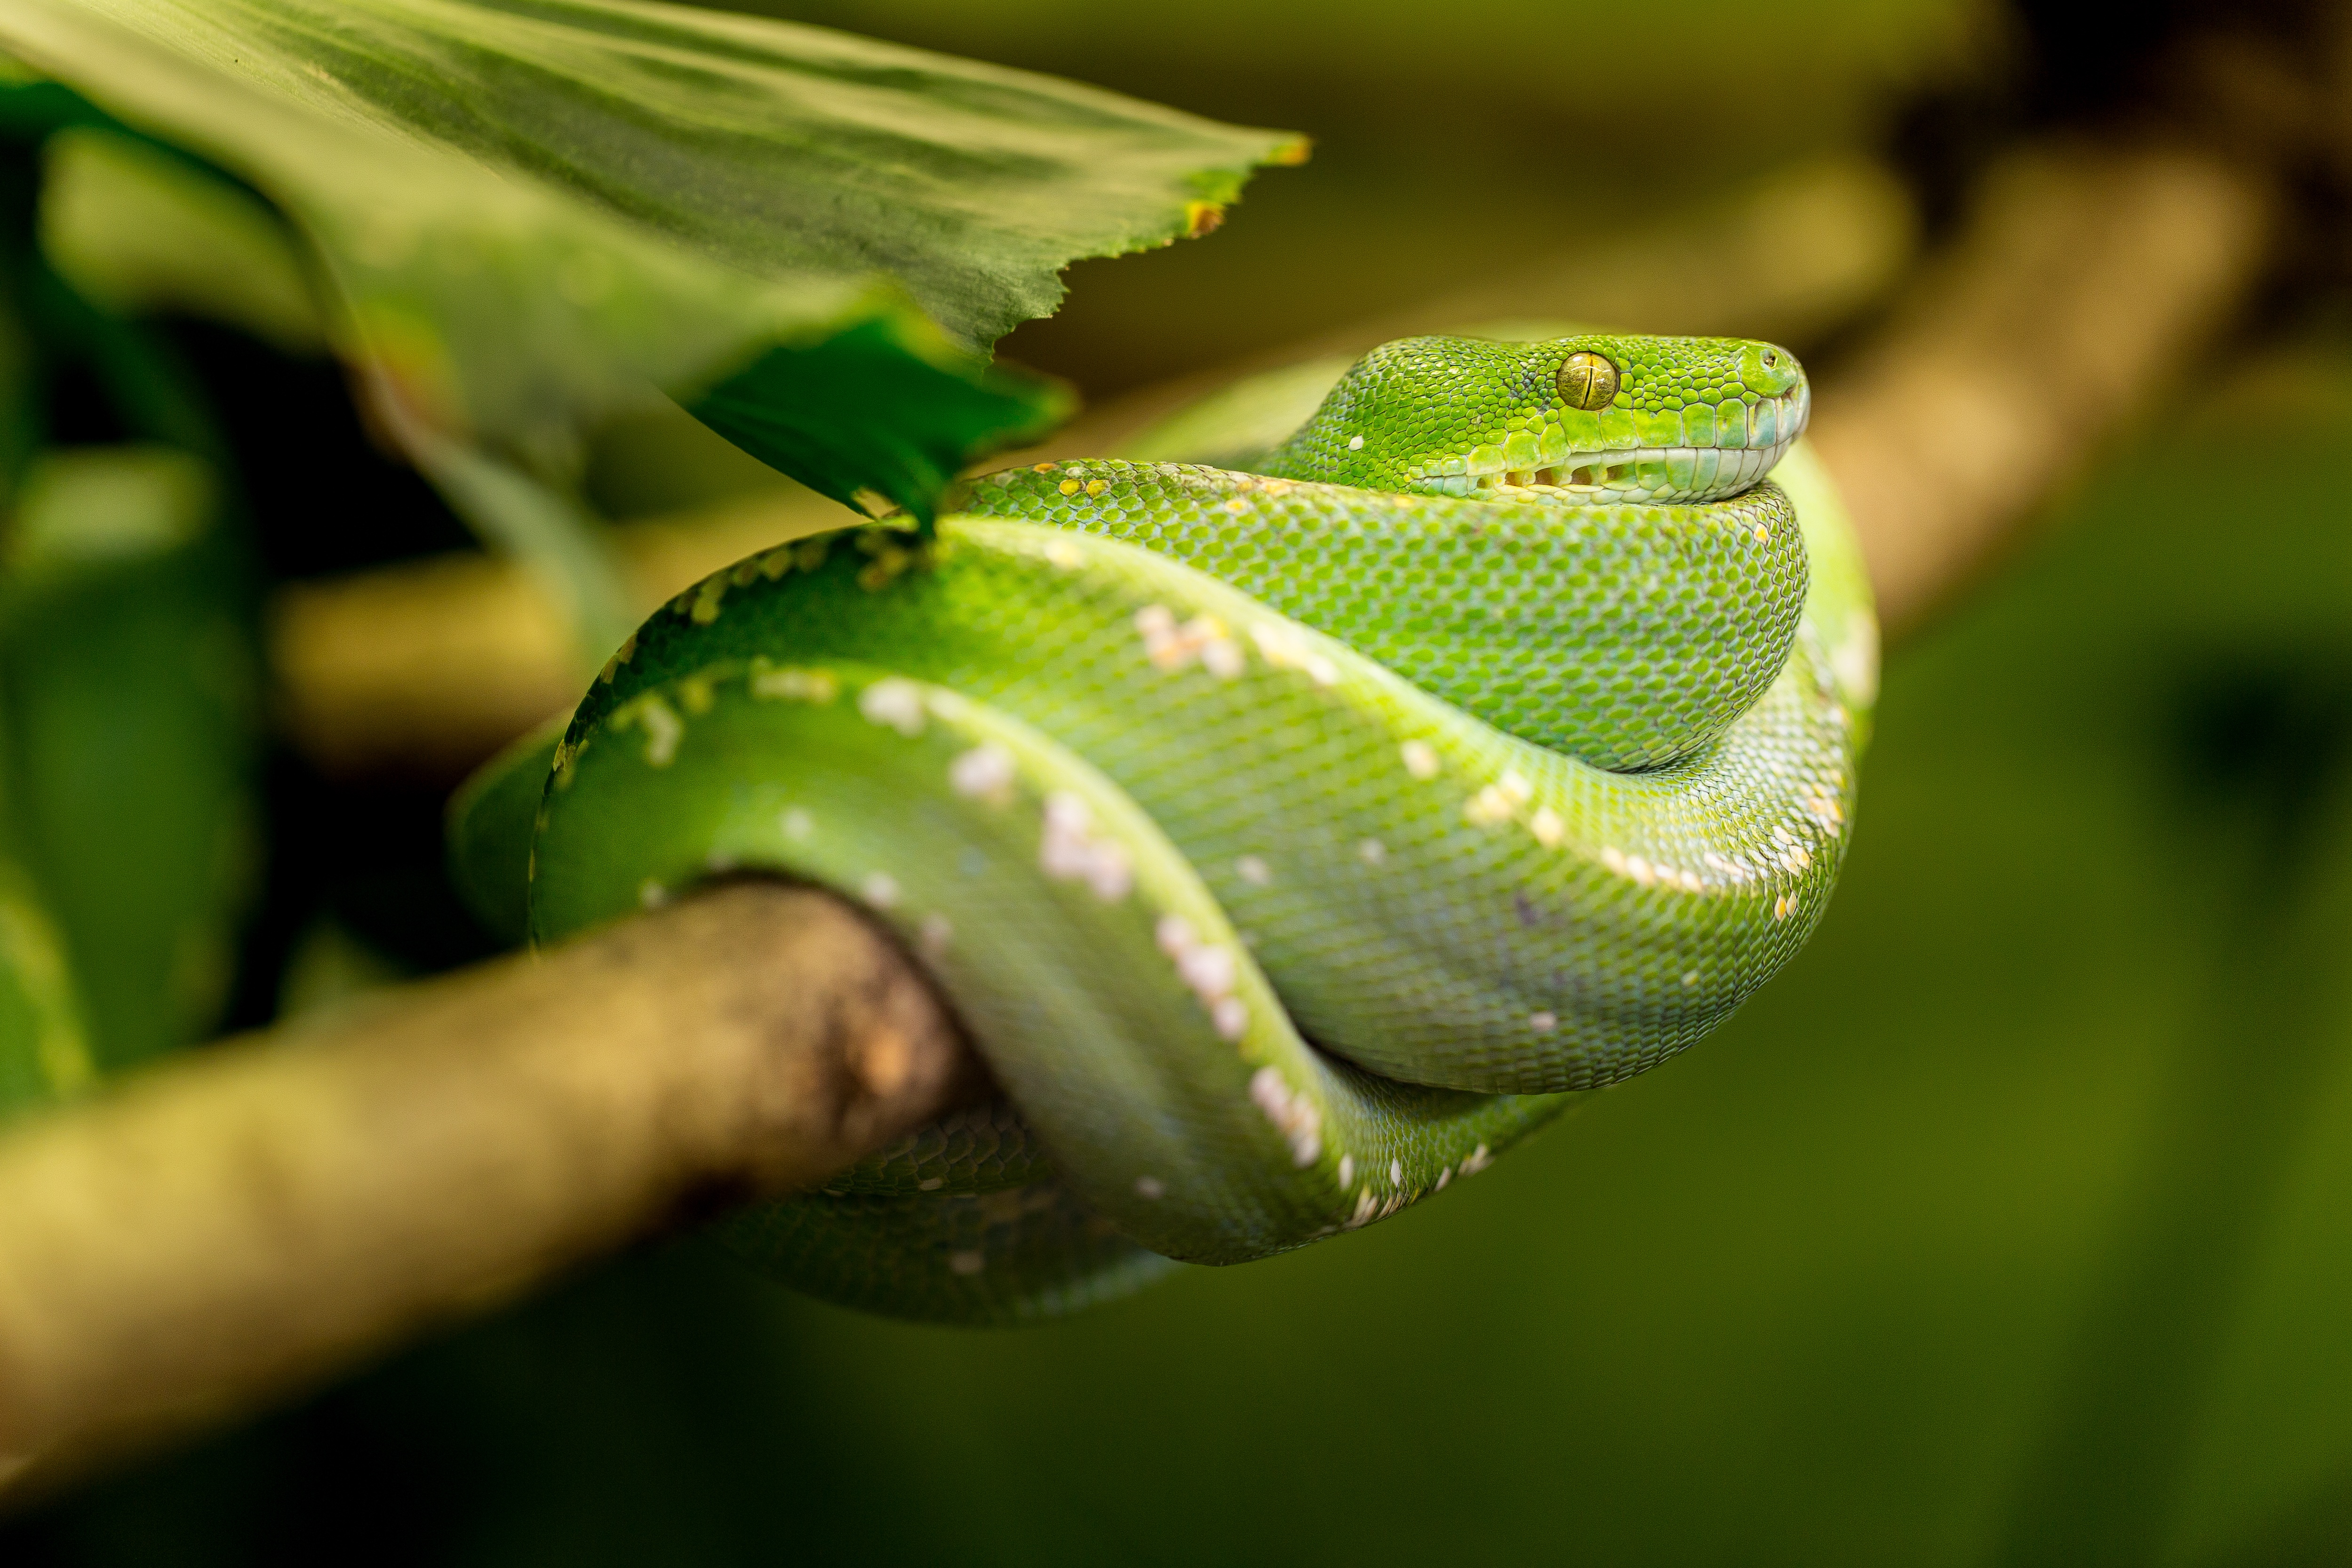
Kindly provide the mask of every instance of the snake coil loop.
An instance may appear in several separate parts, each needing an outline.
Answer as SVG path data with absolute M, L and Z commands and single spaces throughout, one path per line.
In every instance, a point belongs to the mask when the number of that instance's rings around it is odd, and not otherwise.
M 653 616 L 608 666 L 553 752 L 531 849 L 530 925 L 541 940 L 667 897 L 708 874 L 762 869 L 823 883 L 861 901 L 939 977 L 1005 1091 L 802 1197 L 751 1207 L 725 1224 L 735 1247 L 803 1288 L 878 1312 L 961 1322 L 1026 1318 L 1105 1299 L 1180 1260 L 1240 1262 L 1375 1221 L 1469 1176 L 1579 1094 L 1650 1067 L 1717 1025 L 1801 945 L 1824 906 L 1844 847 L 1875 670 L 1868 598 L 1833 492 L 1797 440 L 1810 393 L 1786 350 L 1737 340 L 1588 335 L 1532 345 L 1425 338 L 1383 346 L 1346 373 L 1307 424 L 1239 470 L 1104 459 L 1018 467 L 980 480 L 929 541 L 887 523 L 781 546 L 710 578 Z

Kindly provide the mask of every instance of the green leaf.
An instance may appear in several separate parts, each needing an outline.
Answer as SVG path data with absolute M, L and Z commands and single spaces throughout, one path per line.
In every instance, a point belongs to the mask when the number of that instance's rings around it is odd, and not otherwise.
M 821 492 L 879 511 L 861 490 L 902 504 L 928 523 L 935 499 L 969 459 L 995 442 L 1039 437 L 1066 412 L 1061 398 L 1038 401 L 998 378 L 976 382 L 936 371 L 946 350 L 926 325 L 877 319 L 808 348 L 773 348 L 690 404 L 695 415 L 740 446 L 761 455 Z M 877 424 L 866 412 L 881 405 L 897 410 L 898 424 Z
M 444 0 L 217 0 L 200 8 L 152 0 L 13 0 L 0 11 L 0 47 L 79 91 L 120 123 L 201 157 L 257 190 L 290 218 L 313 252 L 332 337 L 396 438 L 432 432 L 562 493 L 572 487 L 586 434 L 667 392 L 773 465 L 845 502 L 866 490 L 924 512 L 953 470 L 991 447 L 1034 434 L 1067 407 L 1055 386 L 987 366 L 984 348 L 1012 325 L 1055 308 L 1063 265 L 1202 232 L 1256 165 L 1304 156 L 1297 138 L 1228 127 L 1057 80 L 779 22 L 610 0 L 464 5 Z
M 62 1099 L 89 1086 L 97 1075 L 62 939 L 27 878 L 14 862 L 0 858 L 0 1118 L 24 1108 Z
M 121 317 L 174 311 L 236 326 L 290 354 L 315 352 L 324 345 L 319 310 L 299 252 L 279 216 L 250 192 L 137 139 L 95 127 L 68 126 L 47 136 L 38 223 L 41 249 L 54 269 L 85 299 Z
M 233 976 L 236 933 L 257 871 L 253 789 L 260 685 L 238 538 L 219 513 L 220 486 L 200 460 L 182 449 L 142 444 L 47 450 L 28 469 L 0 566 L 0 852 L 23 868 L 16 893 L 0 866 L 0 916 L 11 921 L 0 961 L 43 1023 L 41 1060 L 61 1059 L 68 971 L 79 988 L 89 1057 L 108 1071 L 188 1044 L 215 1029 Z M 44 939 L 62 956 L 48 966 Z

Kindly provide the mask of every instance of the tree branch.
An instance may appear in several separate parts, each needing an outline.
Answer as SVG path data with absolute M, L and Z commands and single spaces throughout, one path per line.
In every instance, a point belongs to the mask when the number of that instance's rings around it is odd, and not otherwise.
M 1973 582 L 2140 409 L 2201 370 L 2198 355 L 2242 306 L 2268 256 L 2274 200 L 2263 178 L 2215 156 L 2184 150 L 2061 144 L 2029 150 L 1993 167 L 1959 241 L 1929 266 L 1869 347 L 1818 392 L 1812 436 L 1854 516 L 1886 633 L 1897 638 Z
M 538 958 L 518 956 L 357 1005 L 320 1023 L 235 1040 L 139 1076 L 108 1097 L 17 1129 L 0 1145 L 0 1481 L 32 1492 L 120 1453 L 241 1411 L 436 1323 L 481 1309 L 714 1201 L 802 1187 L 940 1115 L 985 1080 L 928 986 L 884 937 L 839 901 L 811 890 L 746 882 L 614 926 Z

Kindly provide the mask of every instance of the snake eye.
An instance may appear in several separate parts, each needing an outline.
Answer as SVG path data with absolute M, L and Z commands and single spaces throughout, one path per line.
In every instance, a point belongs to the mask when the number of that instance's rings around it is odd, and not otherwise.
M 1557 372 L 1557 386 L 1561 396 L 1569 405 L 1580 410 L 1596 410 L 1609 405 L 1619 389 L 1621 377 L 1618 368 L 1606 356 L 1591 351 L 1578 351 L 1567 357 Z

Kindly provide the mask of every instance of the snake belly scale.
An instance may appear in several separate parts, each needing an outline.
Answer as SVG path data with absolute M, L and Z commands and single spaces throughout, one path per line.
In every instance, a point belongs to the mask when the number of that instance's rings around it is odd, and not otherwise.
M 745 1209 L 721 1233 L 753 1262 L 823 1296 L 886 1313 L 963 1322 L 1034 1318 L 1114 1296 L 1171 1265 L 1257 1259 L 1386 1217 L 1467 1176 L 1577 1097 L 1654 1065 L 1717 1025 L 1801 946 L 1824 908 L 1847 839 L 1876 664 L 1866 589 L 1834 492 L 1798 440 L 1810 393 L 1793 358 L 1766 343 L 1588 334 L 1530 344 L 1421 338 L 1384 346 L 1345 373 L 1307 423 L 1239 470 L 1103 459 L 1022 466 L 976 480 L 930 536 L 897 520 L 783 544 L 708 580 L 653 616 L 605 669 L 553 752 L 530 852 L 530 923 L 542 942 L 676 895 L 710 875 L 768 871 L 823 883 L 863 903 L 937 977 L 1003 1091 L 807 1194 Z

